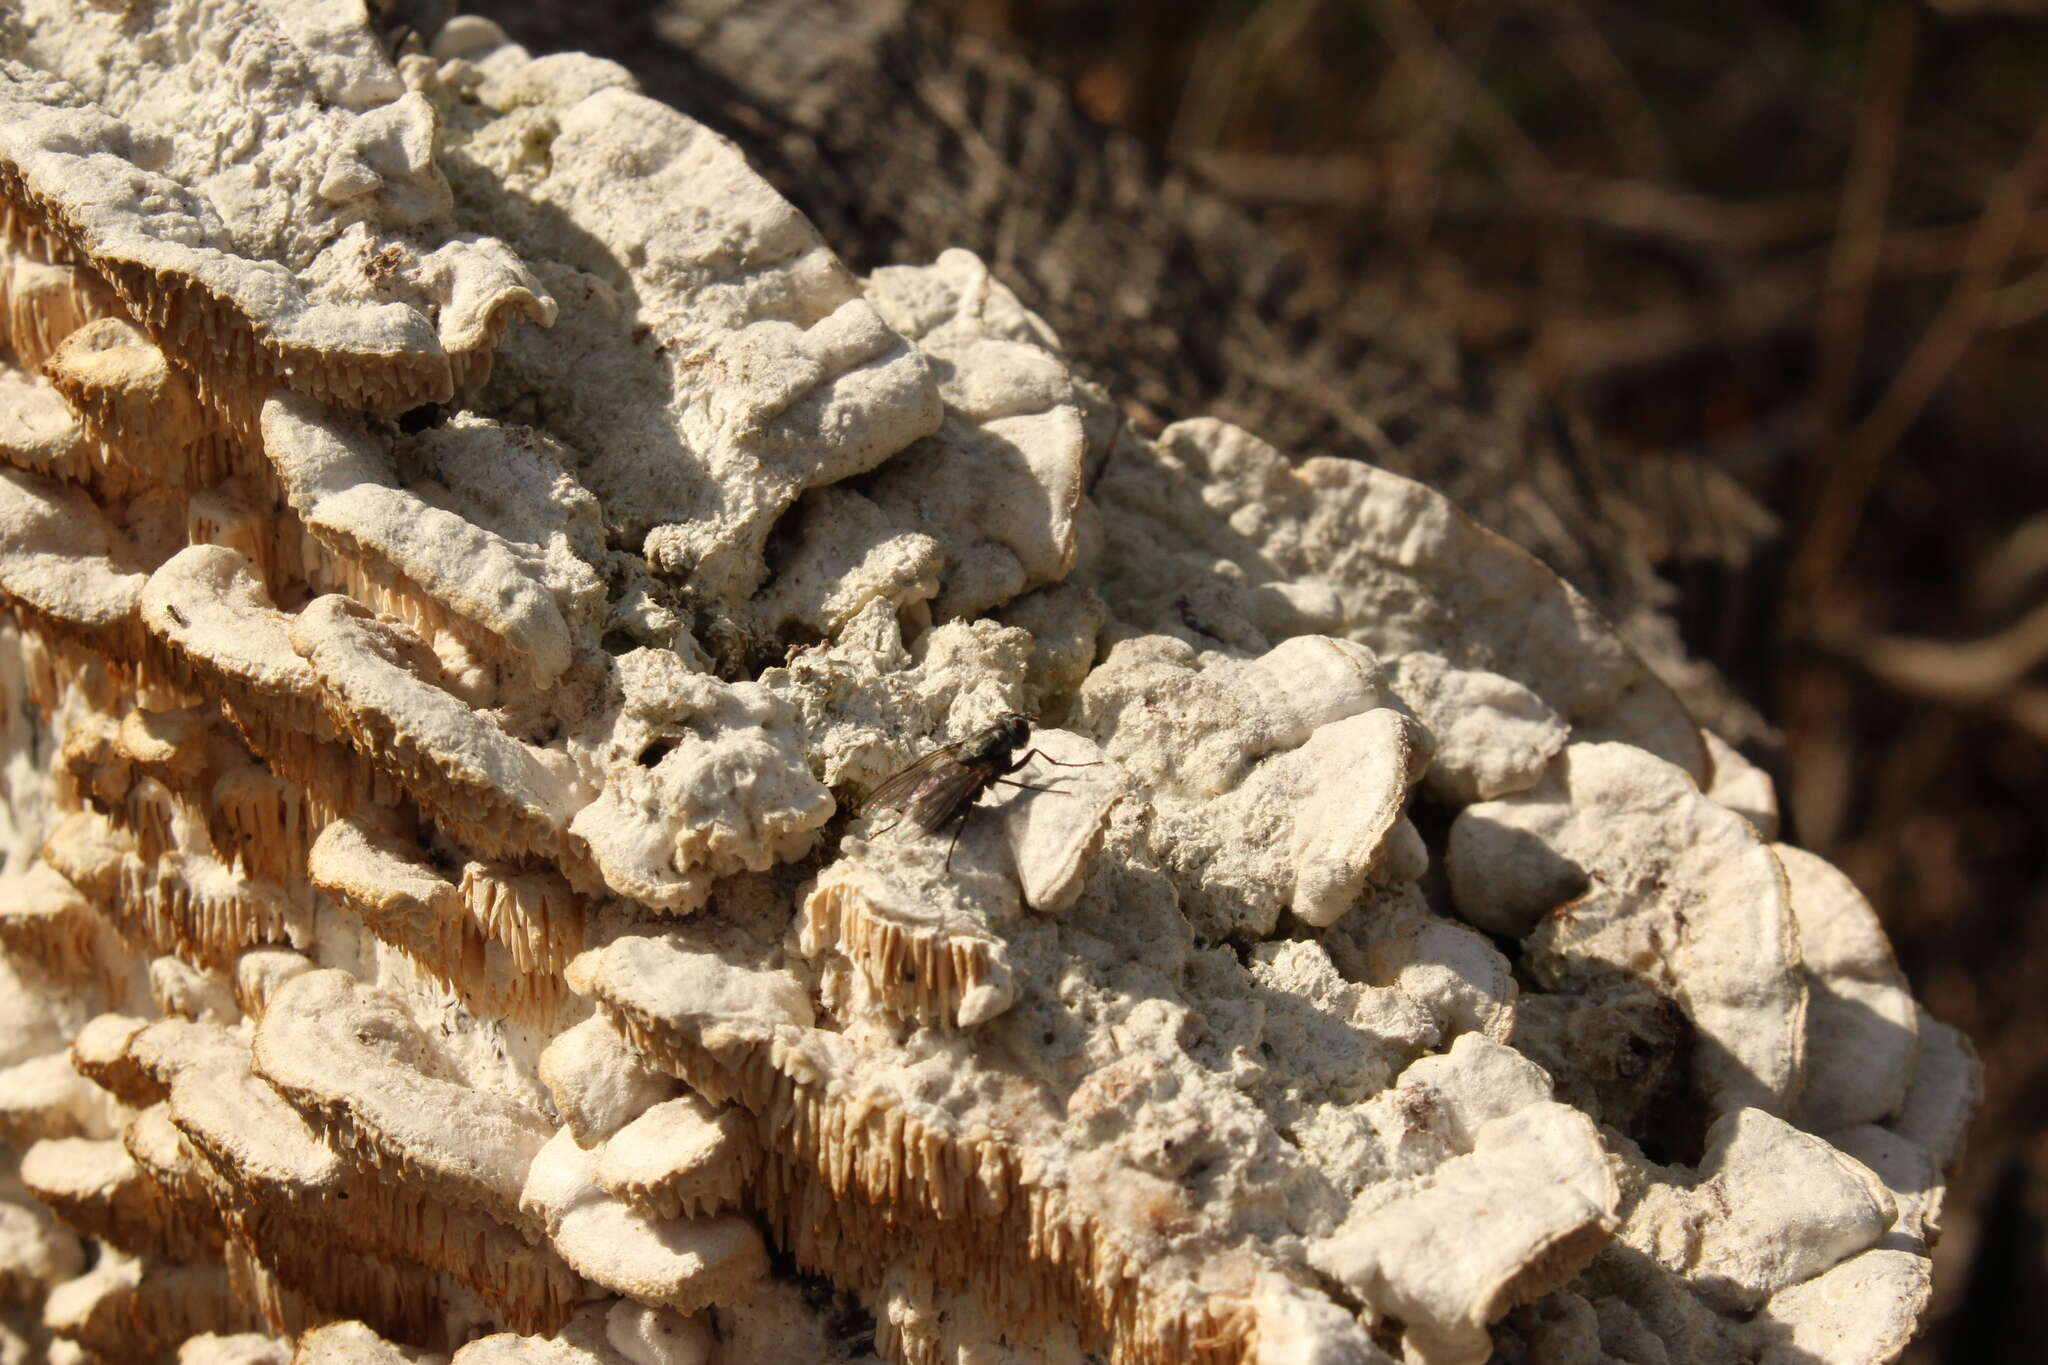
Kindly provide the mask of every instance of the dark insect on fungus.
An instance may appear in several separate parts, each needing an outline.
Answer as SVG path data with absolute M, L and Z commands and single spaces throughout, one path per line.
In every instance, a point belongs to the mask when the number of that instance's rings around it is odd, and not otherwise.
M 1035 757 L 1057 767 L 1087 767 L 1095 763 L 1063 763 L 1034 748 L 1012 757 L 1028 740 L 1034 718 L 1020 713 L 1008 713 L 992 724 L 963 739 L 931 751 L 883 780 L 859 807 L 862 815 L 883 810 L 897 811 L 898 818 L 875 832 L 878 836 L 906 820 L 927 835 L 957 821 L 963 829 L 965 815 L 988 786 L 999 784 L 1035 791 L 1056 790 L 1008 778 Z M 959 839 L 960 829 L 956 828 L 946 857 L 947 868 Z

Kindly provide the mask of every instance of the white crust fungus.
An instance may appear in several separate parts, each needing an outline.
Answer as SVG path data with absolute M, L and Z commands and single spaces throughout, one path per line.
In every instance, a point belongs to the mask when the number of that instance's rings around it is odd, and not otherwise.
M 1916 1008 L 1874 911 L 1845 875 L 1812 853 L 1778 843 L 1772 849 L 1786 873 L 1810 992 L 1807 1026 L 1808 1077 L 1791 1117 L 1801 1128 L 1822 1133 L 1882 1119 L 1896 1112 L 1906 1095 L 1918 1049 Z
M 1753 826 L 1702 795 L 1683 771 L 1628 745 L 1572 744 L 1554 763 L 1542 783 L 1514 796 L 1466 807 L 1453 826 L 1446 862 L 1459 914 L 1488 932 L 1528 937 L 1530 971 L 1550 989 L 1597 983 L 1602 975 L 1634 977 L 1673 997 L 1698 1032 L 1693 1068 L 1702 1097 L 1718 1112 L 1752 1105 L 1783 1114 L 1801 1091 L 1805 1068 L 1807 988 L 1785 872 Z
M 1979 1084 L 1968 1042 L 1913 1003 L 1871 910 L 1839 872 L 1775 838 L 1771 782 L 1687 714 L 1572 588 L 1423 486 L 1362 464 L 1284 454 L 1208 419 L 1141 438 L 990 268 L 963 251 L 857 278 L 728 143 L 592 57 L 532 57 L 487 21 L 349 1 L 185 0 L 128 8 L 26 0 L 0 24 L 0 1304 L 0 1360 L 176 1359 L 183 1365 L 721 1365 L 881 1357 L 893 1364 L 1332 1365 L 1643 1362 L 1881 1365 L 1902 1350 L 1926 1306 L 1943 1193 Z M 910 763 L 935 784 L 893 828 L 875 790 Z

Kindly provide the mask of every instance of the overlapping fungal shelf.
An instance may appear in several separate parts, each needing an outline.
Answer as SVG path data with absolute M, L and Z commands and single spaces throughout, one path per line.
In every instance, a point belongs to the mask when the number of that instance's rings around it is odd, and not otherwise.
M 183 0 L 110 8 L 25 0 L 1 20 L 0 836 L 0 1361 L 425 1362 L 1257 1365 L 1884 1362 L 1925 1309 L 1943 1183 L 1977 1087 L 1968 1045 L 1914 1004 L 1867 903 L 1821 859 L 1775 842 L 1769 781 L 1707 735 L 1570 587 L 1422 486 L 1356 463 L 1288 459 L 1238 429 L 1193 420 L 1145 441 L 1064 364 L 1058 340 L 968 253 L 857 278 L 728 145 L 588 56 L 533 57 L 475 18 L 401 37 L 372 28 L 359 4 Z M 888 773 L 1015 710 L 1040 716 L 1028 789 L 994 788 L 949 842 L 854 814 Z

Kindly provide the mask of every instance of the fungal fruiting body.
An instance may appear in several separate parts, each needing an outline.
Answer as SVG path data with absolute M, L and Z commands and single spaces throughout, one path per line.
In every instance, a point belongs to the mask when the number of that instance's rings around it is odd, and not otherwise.
M 1282 454 L 1213 420 L 1139 437 L 1066 364 L 1054 334 L 965 251 L 858 279 L 726 143 L 588 56 L 533 57 L 481 19 L 385 34 L 359 8 L 213 0 L 122 12 L 32 0 L 0 25 L 5 352 L 0 393 L 0 1360 L 761 1362 L 1367 1363 L 1884 1361 L 1901 1351 L 1926 1303 L 1943 1183 L 1977 1087 L 1969 1045 L 1914 1004 L 1867 903 L 1824 861 L 1776 842 L 1770 783 L 1709 735 L 1569 586 L 1420 485 L 1365 465 Z M 896 809 L 911 832 L 849 816 Z

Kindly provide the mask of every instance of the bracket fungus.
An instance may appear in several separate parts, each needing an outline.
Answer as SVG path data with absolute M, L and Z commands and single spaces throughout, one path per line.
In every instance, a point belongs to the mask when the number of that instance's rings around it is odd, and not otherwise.
M 1140 437 L 989 267 L 962 251 L 857 277 L 727 142 L 587 56 L 534 57 L 477 17 L 432 24 L 427 7 L 216 0 L 113 9 L 30 0 L 0 26 L 0 1359 L 726 1365 L 769 1360 L 1264 1365 L 1688 1360 L 1873 1365 L 1897 1357 L 1929 1299 L 1929 1251 L 1978 1080 L 1968 1043 L 1913 1002 L 1872 911 L 1839 872 L 1776 839 L 1770 779 L 1694 721 L 1584 598 L 1425 486 L 1363 464 L 1287 455 L 1206 418 Z M 891 775 L 933 751 L 960 800 L 893 829 L 862 808 Z M 946 767 L 1000 716 L 1030 734 L 984 770 Z

